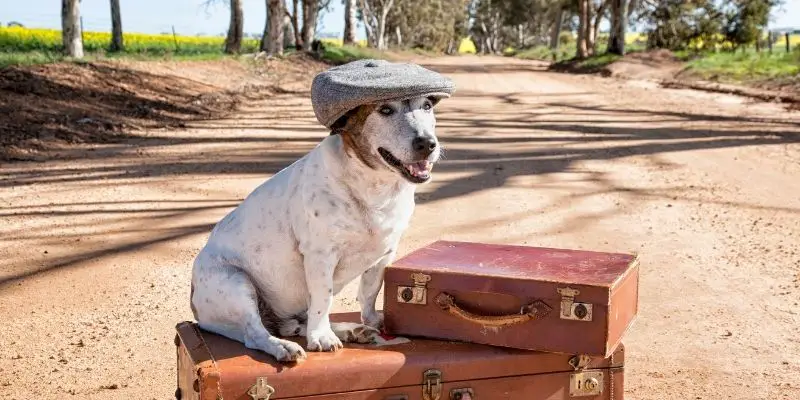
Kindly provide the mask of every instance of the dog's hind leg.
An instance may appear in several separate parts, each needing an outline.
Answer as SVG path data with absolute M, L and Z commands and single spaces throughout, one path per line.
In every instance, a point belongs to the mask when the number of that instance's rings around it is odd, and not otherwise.
M 380 335 L 380 331 L 377 329 L 360 323 L 344 322 L 331 322 L 331 328 L 338 338 L 344 343 L 358 343 L 365 344 L 372 343 L 376 336 Z
M 199 326 L 204 329 L 244 343 L 246 347 L 262 351 L 273 356 L 280 361 L 294 361 L 307 356 L 301 346 L 291 341 L 272 336 L 263 323 L 259 308 L 258 293 L 249 276 L 239 268 L 224 265 L 207 268 L 196 268 L 193 280 L 194 289 L 191 301 L 194 307 Z

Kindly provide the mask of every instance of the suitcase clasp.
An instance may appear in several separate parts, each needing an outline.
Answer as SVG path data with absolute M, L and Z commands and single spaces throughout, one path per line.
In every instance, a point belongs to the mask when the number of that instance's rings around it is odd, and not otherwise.
M 419 304 L 423 305 L 427 304 L 427 290 L 426 285 L 432 278 L 428 275 L 420 273 L 415 273 L 410 276 L 414 282 L 414 286 L 398 286 L 397 299 L 398 302 L 410 304 Z
M 247 394 L 254 400 L 268 400 L 275 393 L 275 389 L 267 384 L 267 378 L 263 377 L 258 377 L 255 384 L 248 390 Z
M 569 393 L 571 397 L 592 396 L 597 396 L 603 392 L 604 382 L 604 376 L 603 371 L 584 371 L 571 374 L 570 379 L 570 386 Z
M 574 299 L 580 292 L 578 290 L 567 287 L 565 288 L 557 288 L 558 293 L 562 296 L 561 301 L 561 307 L 560 318 L 568 320 L 592 321 L 592 304 L 575 302 Z
M 435 369 L 431 369 L 424 372 L 423 377 L 423 389 L 422 394 L 423 400 L 438 400 L 441 398 L 442 390 L 441 375 L 442 377 L 441 371 Z

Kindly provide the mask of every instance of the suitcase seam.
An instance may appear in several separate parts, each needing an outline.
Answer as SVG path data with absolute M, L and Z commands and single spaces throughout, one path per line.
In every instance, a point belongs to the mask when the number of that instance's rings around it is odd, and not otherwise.
M 198 328 L 197 324 L 192 324 L 192 327 L 201 344 L 209 356 L 210 360 L 211 360 L 213 369 L 217 376 L 217 380 L 216 384 L 217 388 L 218 400 L 223 400 L 221 386 L 221 374 L 219 371 L 218 364 L 210 350 L 201 333 Z

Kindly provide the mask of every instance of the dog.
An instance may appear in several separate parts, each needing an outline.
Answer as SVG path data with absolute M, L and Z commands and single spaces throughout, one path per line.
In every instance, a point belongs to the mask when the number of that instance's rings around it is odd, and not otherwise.
M 374 305 L 382 285 L 385 268 L 394 260 L 401 237 L 407 228 L 415 207 L 414 194 L 417 186 L 431 181 L 433 165 L 439 160 L 442 150 L 435 132 L 434 108 L 438 98 L 419 96 L 407 100 L 361 105 L 337 119 L 328 135 L 311 151 L 261 184 L 215 226 L 193 264 L 191 286 L 191 309 L 200 328 L 244 343 L 247 348 L 260 350 L 285 363 L 307 358 L 306 351 L 337 351 L 346 343 L 369 343 L 381 328 L 383 318 Z M 360 276 L 357 300 L 361 309 L 361 323 L 331 323 L 329 317 L 334 297 L 347 284 Z M 307 348 L 284 338 L 305 335 Z

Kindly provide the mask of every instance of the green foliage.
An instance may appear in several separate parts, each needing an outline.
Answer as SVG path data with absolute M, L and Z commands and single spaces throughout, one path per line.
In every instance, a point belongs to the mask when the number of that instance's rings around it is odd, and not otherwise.
M 401 42 L 400 47 L 439 52 L 456 51 L 468 28 L 467 11 L 467 0 L 440 0 L 434 1 L 396 0 L 387 18 L 387 38 L 393 45 L 398 45 L 398 38 Z M 396 30 L 400 30 L 400 39 L 396 35 Z
M 762 30 L 767 27 L 770 11 L 774 7 L 780 3 L 776 0 L 734 0 L 727 8 L 726 16 L 725 37 L 737 47 L 753 43 L 759 39 Z
M 648 21 L 652 26 L 648 32 L 648 38 L 647 42 L 648 48 L 664 48 L 672 50 L 682 50 L 688 48 L 690 42 L 700 40 L 708 45 L 712 45 L 718 40 L 723 21 L 723 14 L 717 10 L 712 0 L 661 0 L 647 16 Z
M 348 46 L 325 46 L 324 50 L 321 56 L 323 60 L 334 65 L 338 65 L 357 60 L 370 58 L 375 59 L 380 59 L 387 58 L 380 52 L 370 48 L 346 45 Z
M 576 41 L 576 39 L 572 32 L 564 31 L 566 32 L 561 32 L 559 35 L 559 45 L 563 46 L 570 45 L 574 45 Z
M 754 82 L 772 79 L 784 79 L 798 76 L 800 72 L 800 48 L 790 53 L 780 52 L 769 53 L 751 51 L 730 53 L 732 52 L 709 53 L 696 56 L 688 60 L 687 71 L 699 76 L 704 79 L 713 79 L 721 81 L 740 82 Z
M 622 58 L 620 55 L 611 53 L 602 54 L 591 56 L 583 60 L 579 61 L 576 65 L 578 68 L 586 70 L 594 70 L 602 68 Z
M 82 60 L 73 60 L 67 57 L 62 52 L 40 51 L 36 51 L 0 51 L 0 68 L 15 66 L 43 64 L 66 61 L 84 62 L 91 61 L 99 61 L 111 59 L 144 60 L 213 60 L 231 57 L 220 52 L 214 53 L 182 54 L 135 53 L 127 53 L 87 52 Z
M 517 58 L 532 60 L 536 60 L 558 62 L 570 59 L 575 53 L 575 46 L 574 42 L 570 45 L 560 46 L 557 50 L 553 50 L 546 46 L 537 46 L 519 51 L 511 51 L 506 55 L 511 55 Z
M 60 61 L 64 59 L 63 54 L 44 51 L 21 52 L 5 51 L 0 53 L 0 68 L 11 66 L 42 64 Z

